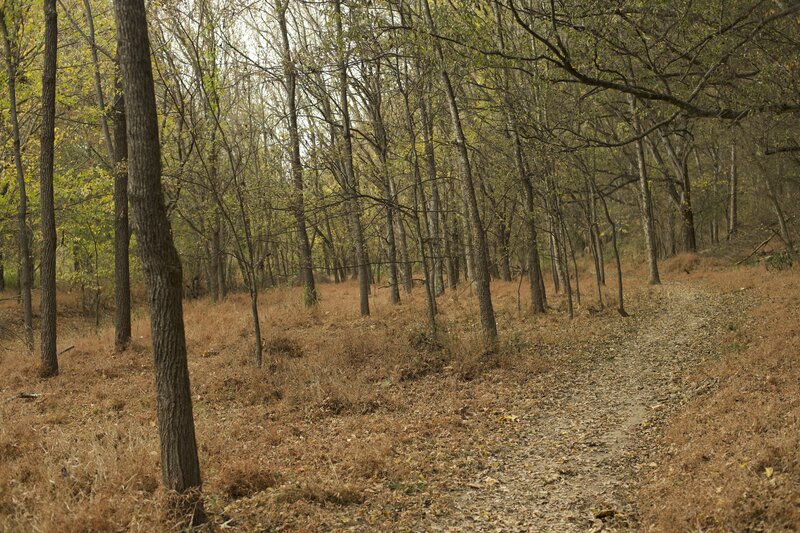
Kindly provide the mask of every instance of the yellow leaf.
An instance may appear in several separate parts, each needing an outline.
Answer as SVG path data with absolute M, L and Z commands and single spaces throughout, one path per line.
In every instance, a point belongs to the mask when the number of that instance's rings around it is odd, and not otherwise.
M 772 477 L 774 473 L 774 469 L 771 467 L 766 467 L 764 472 L 767 478 L 771 478 Z

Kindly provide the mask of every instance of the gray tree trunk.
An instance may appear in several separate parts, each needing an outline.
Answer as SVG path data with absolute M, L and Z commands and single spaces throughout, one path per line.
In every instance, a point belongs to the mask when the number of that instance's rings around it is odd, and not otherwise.
M 300 268 L 304 286 L 304 302 L 307 307 L 316 305 L 318 301 L 313 269 L 311 248 L 306 225 L 304 199 L 304 189 L 303 172 L 300 154 L 300 145 L 296 96 L 296 73 L 288 38 L 288 31 L 286 19 L 286 14 L 288 7 L 288 0 L 276 3 L 283 50 L 283 67 L 287 96 L 291 161 L 294 190 L 293 213 L 295 221 L 300 261 Z
M 493 350 L 497 342 L 497 329 L 491 295 L 489 269 L 488 247 L 477 200 L 466 142 L 454 90 L 447 70 L 444 63 L 444 58 L 439 41 L 434 40 L 435 48 L 440 65 L 440 75 L 443 83 L 452 121 L 454 138 L 459 158 L 460 168 L 463 185 L 463 192 L 468 214 L 472 227 L 475 247 L 474 254 L 470 251 L 470 255 L 474 255 L 474 264 L 473 278 L 475 282 L 483 334 L 488 348 Z M 423 6 L 427 22 L 432 34 L 436 32 L 428 0 L 423 0 Z

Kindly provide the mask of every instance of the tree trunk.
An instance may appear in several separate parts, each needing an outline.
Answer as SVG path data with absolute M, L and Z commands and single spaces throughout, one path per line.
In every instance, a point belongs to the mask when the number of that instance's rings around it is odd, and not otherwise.
M 519 136 L 514 128 L 514 138 L 518 178 L 524 190 L 525 210 L 525 220 L 527 243 L 527 255 L 529 266 L 529 279 L 532 309 L 535 314 L 544 313 L 546 309 L 546 298 L 543 289 L 542 274 L 538 248 L 538 241 L 534 210 L 534 193 L 533 186 L 525 168 Z
M 30 239 L 27 218 L 27 197 L 21 148 L 21 135 L 17 110 L 16 83 L 17 67 L 19 58 L 12 54 L 12 45 L 8 31 L 5 11 L 0 8 L 0 29 L 3 38 L 7 73 L 7 82 L 9 94 L 9 113 L 12 129 L 13 150 L 19 198 L 17 213 L 17 239 L 19 259 L 19 266 L 18 285 L 23 311 L 23 321 L 26 347 L 29 352 L 33 352 L 32 301 L 31 293 L 33 278 L 33 264 L 30 247 Z
M 300 260 L 300 268 L 304 286 L 304 302 L 307 307 L 316 305 L 318 301 L 313 269 L 311 248 L 307 232 L 305 215 L 303 171 L 300 156 L 300 146 L 296 98 L 296 72 L 289 44 L 286 17 L 289 0 L 283 0 L 283 3 L 276 3 L 276 7 L 281 35 L 283 50 L 283 69 L 286 87 L 289 124 L 289 131 L 291 158 L 291 166 L 294 188 L 293 215 L 294 213 Z
M 629 316 L 624 307 L 623 275 L 622 274 L 621 261 L 618 244 L 617 235 L 617 228 L 615 223 L 610 214 L 606 200 L 604 196 L 598 189 L 594 180 L 592 184 L 593 191 L 598 195 L 601 201 L 606 219 L 612 231 L 612 247 L 614 251 L 615 261 L 617 271 L 618 313 L 625 318 Z
M 340 87 L 339 91 L 342 127 L 344 182 L 350 220 L 352 227 L 357 276 L 359 282 L 360 312 L 362 316 L 368 316 L 370 312 L 369 303 L 370 281 L 369 262 L 364 238 L 360 212 L 357 188 L 353 166 L 353 150 L 348 98 L 348 80 L 346 58 L 346 50 L 339 50 L 338 66 Z M 343 44 L 343 28 L 342 21 L 341 0 L 334 0 L 334 6 L 337 40 Z
M 40 190 L 42 245 L 40 277 L 41 291 L 41 376 L 46 377 L 58 375 L 58 364 L 56 346 L 56 249 L 57 236 L 56 232 L 53 184 L 55 125 L 57 51 L 58 30 L 56 4 L 56 0 L 45 0 L 43 5 L 45 26 L 44 61 L 42 75 L 42 121 L 40 135 Z
M 639 137 L 636 142 L 636 152 L 639 180 L 641 213 L 649 270 L 649 284 L 653 285 L 661 283 L 658 269 L 656 244 L 652 200 L 645 158 L 643 138 Z M 629 97 L 629 101 L 633 124 L 633 128 L 635 136 L 641 136 L 642 130 L 633 97 Z
M 728 204 L 728 218 L 727 239 L 729 240 L 738 232 L 738 177 L 736 159 L 736 145 L 731 143 L 731 163 L 729 181 Z
M 428 225 L 431 229 L 432 246 L 434 251 L 433 260 L 435 294 L 438 296 L 444 293 L 444 283 L 442 254 L 448 260 L 448 280 L 452 289 L 455 285 L 455 276 L 452 272 L 450 253 L 450 244 L 445 224 L 442 219 L 441 202 L 436 171 L 436 165 L 433 141 L 433 124 L 424 98 L 420 98 L 419 107 L 427 176 L 431 189 L 431 208 L 428 214 L 429 221 Z
M 114 169 L 115 253 L 115 344 L 117 351 L 125 350 L 131 339 L 131 305 L 130 282 L 130 235 L 128 205 L 128 172 L 127 168 L 128 150 L 126 132 L 125 103 L 121 85 L 121 79 L 118 79 L 119 87 L 119 94 L 114 104 L 113 115 L 114 147 Z
M 483 334 L 488 348 L 493 351 L 497 343 L 497 329 L 491 295 L 489 272 L 488 248 L 478 205 L 464 132 L 462 127 L 460 114 L 449 75 L 444 63 L 444 58 L 439 41 L 434 40 L 435 49 L 440 65 L 440 73 L 449 107 L 453 129 L 454 139 L 458 154 L 463 187 L 464 198 L 467 205 L 467 213 L 472 226 L 475 248 L 475 254 L 469 253 L 474 256 L 474 265 L 473 278 L 475 282 Z M 436 32 L 428 0 L 423 0 L 423 7 L 428 25 L 432 33 Z
M 788 226 L 785 214 L 776 194 L 772 182 L 769 177 L 767 169 L 760 165 L 767 192 L 767 195 L 773 207 L 779 227 L 779 234 L 789 252 L 794 254 L 794 247 L 788 230 Z
M 151 327 L 155 366 L 158 429 L 160 437 L 162 477 L 166 487 L 179 493 L 200 491 L 201 481 L 193 420 L 182 306 L 182 267 L 173 241 L 161 183 L 160 147 L 148 32 L 143 0 L 115 0 L 118 46 L 125 98 L 129 160 L 130 196 L 151 314 Z M 200 496 L 186 500 L 192 507 L 192 525 L 205 521 Z

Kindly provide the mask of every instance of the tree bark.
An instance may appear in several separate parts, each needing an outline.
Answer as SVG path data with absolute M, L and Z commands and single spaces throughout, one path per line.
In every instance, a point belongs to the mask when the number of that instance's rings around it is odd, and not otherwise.
M 369 300 L 370 282 L 369 261 L 367 256 L 359 207 L 358 195 L 353 166 L 353 154 L 351 129 L 348 100 L 348 78 L 345 58 L 346 52 L 344 48 L 341 0 L 334 0 L 334 7 L 337 38 L 340 46 L 338 64 L 340 88 L 340 104 L 342 116 L 342 128 L 344 183 L 353 235 L 357 275 L 359 283 L 360 311 L 362 316 L 370 315 Z
M 130 280 L 130 235 L 128 201 L 128 146 L 126 132 L 125 104 L 121 79 L 118 75 L 117 81 L 118 87 L 118 93 L 114 103 L 112 120 L 114 140 L 114 205 L 115 221 L 114 225 L 115 289 L 115 346 L 117 351 L 124 351 L 131 341 L 131 303 Z
M 731 143 L 731 161 L 729 181 L 728 206 L 728 218 L 727 239 L 729 240 L 738 232 L 738 178 L 736 158 L 736 145 Z
M 449 265 L 451 263 L 449 239 L 446 235 L 442 238 L 442 232 L 446 232 L 446 225 L 442 222 L 441 202 L 436 171 L 436 163 L 433 142 L 433 124 L 424 98 L 420 98 L 419 105 L 425 160 L 425 165 L 427 176 L 431 189 L 431 207 L 428 214 L 429 220 L 428 224 L 431 229 L 432 246 L 434 251 L 433 256 L 434 279 L 435 295 L 438 296 L 444 293 L 444 283 L 442 254 L 446 257 Z M 448 280 L 452 289 L 455 285 L 456 276 L 452 272 L 452 266 L 448 273 Z
M 160 146 L 148 32 L 143 0 L 114 0 L 118 46 L 125 98 L 129 160 L 130 197 L 151 314 L 151 326 L 155 368 L 157 418 L 160 438 L 162 477 L 166 487 L 179 493 L 200 491 L 201 481 L 193 420 L 182 306 L 182 267 L 173 240 L 164 200 L 161 178 Z M 199 497 L 187 501 L 193 506 L 191 523 L 197 524 L 206 520 Z
M 45 0 L 43 4 L 45 25 L 44 61 L 42 75 L 42 121 L 40 135 L 40 193 L 42 244 L 40 276 L 41 296 L 41 376 L 50 377 L 58 374 L 58 363 L 56 347 L 57 335 L 56 326 L 56 232 L 53 181 L 54 173 L 54 159 L 56 84 L 58 27 L 57 23 L 56 0 Z

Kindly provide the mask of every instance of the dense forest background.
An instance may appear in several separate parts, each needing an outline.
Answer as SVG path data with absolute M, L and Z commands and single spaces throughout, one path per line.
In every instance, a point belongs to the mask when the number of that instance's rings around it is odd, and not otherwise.
M 314 281 L 339 281 L 358 275 L 389 287 L 398 302 L 415 277 L 431 278 L 435 296 L 464 279 L 474 280 L 481 298 L 488 298 L 483 279 L 544 273 L 557 277 L 556 289 L 594 294 L 595 288 L 571 287 L 575 260 L 595 256 L 599 283 L 605 282 L 605 261 L 613 259 L 613 240 L 624 257 L 659 259 L 704 248 L 735 235 L 740 226 L 774 228 L 791 250 L 797 186 L 798 32 L 797 6 L 790 2 L 544 2 L 447 2 L 249 3 L 202 1 L 148 4 L 162 153 L 165 200 L 183 265 L 187 294 L 221 299 L 230 290 L 305 282 L 309 303 L 318 296 Z M 84 308 L 97 314 L 113 305 L 115 261 L 115 219 L 120 220 L 124 189 L 114 192 L 120 136 L 115 130 L 121 95 L 116 66 L 116 40 L 110 4 L 60 1 L 55 167 L 55 203 L 59 284 L 81 292 Z M 20 279 L 19 205 L 23 188 L 27 199 L 24 221 L 33 274 L 39 265 L 39 142 L 43 20 L 38 2 L 10 2 L 5 5 L 4 158 L 0 224 L 4 284 L 16 286 Z M 137 260 L 131 265 L 134 285 L 142 278 Z M 15 141 L 19 142 L 20 170 L 15 167 Z M 15 80 L 15 93 L 9 96 L 9 76 Z M 17 119 L 8 116 L 13 98 Z M 487 332 L 493 321 L 484 308 Z

